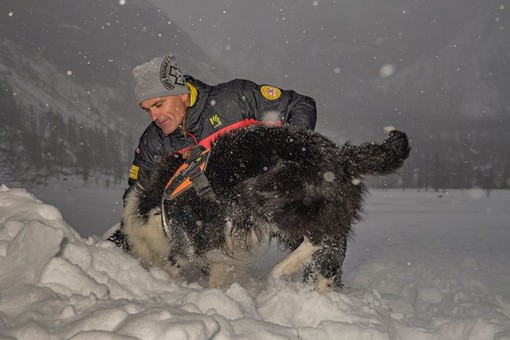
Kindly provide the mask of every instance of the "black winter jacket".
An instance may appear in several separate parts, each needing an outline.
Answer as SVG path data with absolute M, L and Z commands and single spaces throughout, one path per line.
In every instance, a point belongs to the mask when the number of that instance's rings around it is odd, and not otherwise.
M 313 130 L 315 127 L 317 111 L 315 102 L 312 98 L 302 95 L 290 90 L 284 90 L 271 86 L 259 85 L 247 80 L 238 79 L 212 86 L 206 84 L 189 76 L 185 76 L 190 92 L 191 103 L 185 115 L 182 129 L 178 129 L 168 136 L 164 135 L 162 131 L 155 123 L 151 123 L 141 136 L 130 172 L 129 181 L 130 189 L 139 178 L 147 175 L 155 164 L 163 158 L 196 144 L 203 139 L 230 125 L 247 119 L 264 120 L 276 120 L 303 128 Z

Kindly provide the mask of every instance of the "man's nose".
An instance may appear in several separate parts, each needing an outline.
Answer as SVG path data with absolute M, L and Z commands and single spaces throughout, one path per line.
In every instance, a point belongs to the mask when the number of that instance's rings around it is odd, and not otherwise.
M 159 116 L 159 110 L 155 109 L 156 108 L 151 108 L 149 111 L 149 116 L 152 121 L 156 121 L 156 120 Z

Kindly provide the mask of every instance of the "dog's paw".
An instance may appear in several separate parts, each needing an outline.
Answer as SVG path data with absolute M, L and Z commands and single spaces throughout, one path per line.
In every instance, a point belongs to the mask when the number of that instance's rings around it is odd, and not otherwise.
M 318 292 L 322 294 L 328 293 L 329 292 L 333 289 L 334 285 L 334 277 L 330 278 L 325 277 L 320 274 L 318 274 L 315 287 Z

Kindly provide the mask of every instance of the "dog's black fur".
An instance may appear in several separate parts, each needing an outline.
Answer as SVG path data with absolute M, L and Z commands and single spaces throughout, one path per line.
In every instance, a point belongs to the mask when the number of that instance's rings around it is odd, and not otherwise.
M 310 254 L 311 258 L 301 261 L 307 264 L 305 272 L 308 279 L 327 279 L 327 285 L 340 284 L 341 268 L 345 254 L 346 242 L 351 232 L 351 226 L 361 217 L 363 197 L 367 187 L 361 182 L 363 175 L 380 175 L 392 173 L 402 166 L 410 151 L 406 134 L 394 130 L 382 144 L 368 143 L 357 146 L 347 144 L 340 147 L 320 134 L 291 127 L 255 126 L 234 131 L 219 138 L 212 146 L 205 174 L 216 197 L 199 197 L 194 190 L 189 190 L 163 205 L 172 234 L 164 236 L 160 218 L 161 200 L 165 184 L 184 161 L 181 157 L 172 157 L 155 169 L 153 175 L 142 182 L 127 197 L 122 229 L 130 250 L 148 267 L 154 265 L 164 268 L 173 275 L 179 275 L 183 263 L 207 270 L 212 263 L 207 254 L 214 250 L 238 259 L 245 258 L 249 251 L 259 243 L 274 237 L 293 251 L 305 241 L 314 247 Z M 286 269 L 280 269 L 280 274 L 289 274 Z

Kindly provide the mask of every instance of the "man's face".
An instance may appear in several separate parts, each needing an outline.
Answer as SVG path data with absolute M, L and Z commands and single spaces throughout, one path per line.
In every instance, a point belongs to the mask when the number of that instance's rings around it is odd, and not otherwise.
M 141 108 L 147 112 L 152 121 L 154 121 L 162 130 L 165 135 L 168 135 L 175 131 L 183 122 L 187 107 L 186 102 L 189 97 L 188 93 L 183 95 L 170 96 L 153 98 L 145 100 L 140 103 Z

